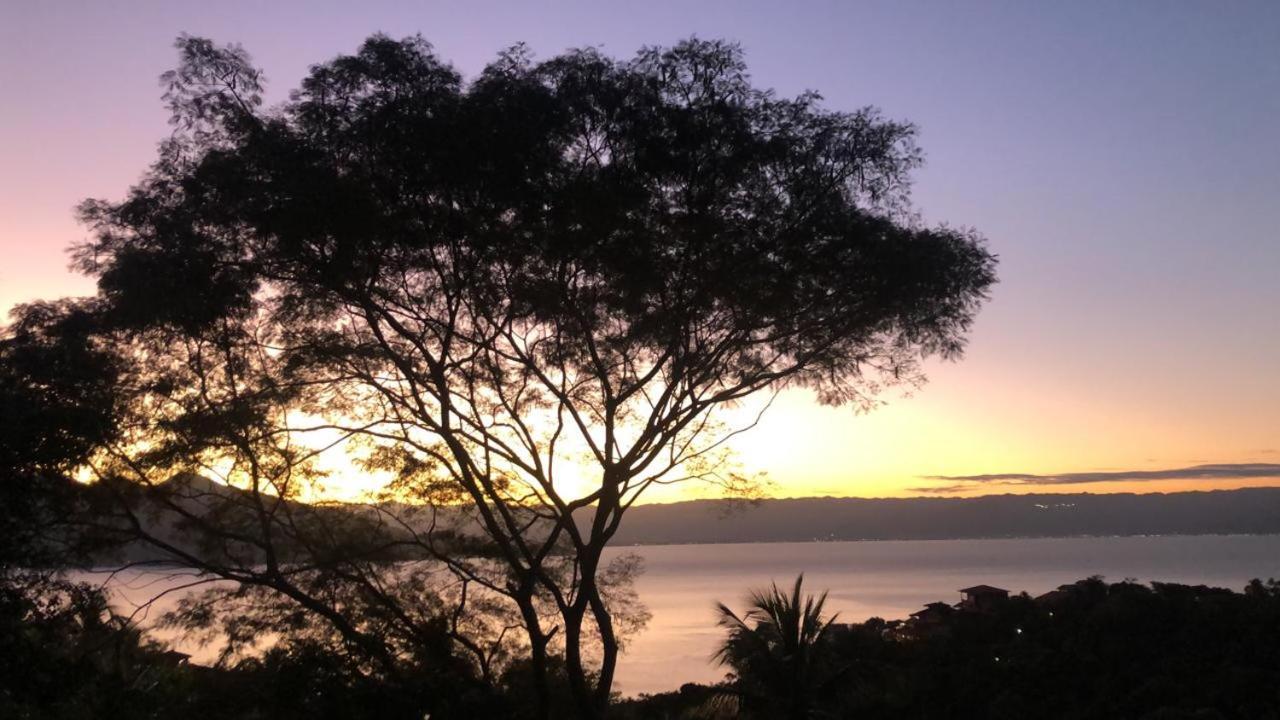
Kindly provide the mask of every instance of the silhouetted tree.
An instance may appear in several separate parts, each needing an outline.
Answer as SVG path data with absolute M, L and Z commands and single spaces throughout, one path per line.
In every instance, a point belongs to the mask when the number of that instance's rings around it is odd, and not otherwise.
M 734 670 L 729 684 L 739 701 L 744 717 L 802 720 L 820 716 L 821 701 L 831 695 L 844 673 L 831 647 L 829 633 L 836 616 L 823 615 L 827 592 L 816 597 L 802 594 L 803 575 L 799 575 L 789 595 L 773 584 L 768 591 L 752 591 L 748 611 L 741 616 L 722 603 L 718 604 L 719 623 L 727 634 L 714 659 Z
M 88 584 L 71 582 L 54 575 L 27 573 L 0 581 L 0 716 L 7 718 L 40 718 L 73 720 L 89 717 L 145 718 L 158 716 L 161 708 L 181 705 L 181 688 L 162 646 L 147 638 L 133 622 L 111 610 L 105 592 Z
M 66 301 L 57 303 L 38 303 L 18 308 L 0 341 L 0 574 L 60 565 L 83 557 L 91 538 L 76 527 L 76 510 L 89 499 L 72 477 L 92 453 L 117 434 L 116 355 L 95 346 L 92 315 Z
M 510 600 L 525 634 L 541 717 L 550 711 L 551 648 L 563 648 L 565 672 L 581 717 L 599 717 L 610 697 L 620 638 L 607 580 L 625 573 L 601 560 L 627 509 L 652 485 L 695 479 L 739 487 L 720 454 L 731 428 L 718 421 L 718 410 L 788 386 L 812 388 L 824 403 L 867 405 L 880 385 L 919 380 L 918 362 L 924 355 L 959 356 L 965 332 L 994 278 L 994 260 L 975 233 L 917 226 L 905 213 L 909 174 L 920 162 L 911 125 L 884 120 L 873 109 L 843 114 L 822 109 L 814 93 L 786 100 L 752 87 L 736 46 L 694 40 L 619 61 L 582 49 L 535 64 L 521 46 L 506 52 L 468 84 L 418 37 L 397 41 L 375 35 L 354 54 L 315 66 L 282 108 L 261 109 L 261 76 L 243 51 L 184 36 L 181 67 L 164 77 L 176 131 L 147 176 L 120 203 L 86 202 L 82 213 L 95 237 L 76 252 L 79 268 L 98 277 L 98 332 L 128 359 L 131 442 L 115 442 L 95 468 L 103 483 L 158 485 L 177 471 L 218 470 L 249 499 L 237 534 L 205 512 L 184 512 L 185 521 L 217 530 L 222 576 L 264 584 L 316 613 L 376 656 L 381 646 L 289 573 L 277 538 L 299 535 L 292 495 L 319 477 L 313 458 L 324 448 L 357 440 L 365 467 L 393 475 L 401 498 L 440 505 L 461 502 L 488 542 L 484 561 L 436 545 L 435 525 L 392 520 L 403 532 L 371 544 L 412 542 L 466 581 Z M 407 629 L 402 605 L 365 574 L 347 576 Z M 151 534 L 152 545 L 210 568 L 198 554 Z M 316 544 L 291 545 L 313 568 L 354 567 L 316 561 Z M 268 568 L 266 577 L 244 573 L 250 557 Z
M 496 675 L 510 656 L 519 619 L 471 586 L 442 582 L 440 568 L 431 560 L 466 558 L 475 575 L 492 563 L 487 546 L 451 534 L 428 510 L 420 515 L 410 508 L 394 513 L 382 506 L 302 501 L 326 475 L 315 463 L 319 449 L 295 442 L 297 388 L 286 379 L 278 360 L 255 336 L 256 322 L 217 323 L 182 335 L 111 334 L 115 347 L 148 362 L 122 368 L 116 387 L 122 399 L 120 436 L 100 449 L 87 464 L 98 479 L 95 487 L 117 497 L 111 513 L 102 515 L 108 528 L 134 541 L 125 548 L 133 564 L 177 563 L 203 571 L 193 578 L 188 569 L 174 572 L 180 590 L 190 592 L 163 621 L 196 639 L 222 642 L 218 667 L 235 668 L 262 652 L 265 638 L 274 638 L 273 667 L 302 647 L 306 658 L 328 650 L 333 668 L 359 680 L 355 685 L 380 684 L 386 689 L 418 685 L 408 696 L 436 717 L 461 717 L 475 710 L 465 699 L 496 683 Z M 429 528 L 420 535 L 412 522 Z M 350 437 L 340 431 L 332 443 Z

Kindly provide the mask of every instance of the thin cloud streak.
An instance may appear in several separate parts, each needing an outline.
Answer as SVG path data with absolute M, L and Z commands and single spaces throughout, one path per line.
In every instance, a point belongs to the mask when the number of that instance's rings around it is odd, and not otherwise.
M 928 487 L 910 487 L 906 488 L 906 492 L 926 494 L 956 494 L 971 490 L 977 486 L 970 484 L 951 484 L 951 485 Z
M 1008 473 L 969 475 L 943 475 L 921 476 L 925 480 L 950 482 L 944 486 L 910 488 L 915 492 L 946 494 L 962 492 L 983 485 L 1025 486 L 1030 485 L 1057 485 L 1108 482 L 1138 482 L 1172 480 L 1223 480 L 1265 478 L 1280 478 L 1280 464 L 1270 463 L 1219 463 L 1197 465 L 1188 467 L 1158 470 L 1135 470 L 1052 474 Z

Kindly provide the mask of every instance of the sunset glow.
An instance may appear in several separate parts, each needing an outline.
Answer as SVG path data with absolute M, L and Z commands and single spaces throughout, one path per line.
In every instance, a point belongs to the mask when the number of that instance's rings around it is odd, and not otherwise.
M 955 482 L 955 478 L 999 474 L 1132 473 L 1216 465 L 1280 464 L 1280 125 L 1279 16 L 1258 23 L 1207 4 L 1170 6 L 1157 22 L 1130 6 L 1041 6 L 1037 15 L 1011 7 L 1001 14 L 938 3 L 925 22 L 890 4 L 795 14 L 783 5 L 645 3 L 614 15 L 587 3 L 557 7 L 558 22 L 530 22 L 544 11 L 520 4 L 481 3 L 476 9 L 388 2 L 318 10 L 230 3 L 225 13 L 158 4 L 10 3 L 0 13 L 0 82 L 11 99 L 0 119 L 0 312 L 32 300 L 92 293 L 91 282 L 66 270 L 66 248 L 87 234 L 72 218 L 73 205 L 90 196 L 116 199 L 143 172 L 168 129 L 154 78 L 173 64 L 171 40 L 184 31 L 244 45 L 268 76 L 269 102 L 281 102 L 311 62 L 352 50 L 370 31 L 423 35 L 470 75 L 504 47 L 523 40 L 542 57 L 572 46 L 599 45 L 622 57 L 646 44 L 676 41 L 664 19 L 682 12 L 682 34 L 741 40 L 757 82 L 788 96 L 814 87 L 832 109 L 872 106 L 919 124 L 927 160 L 912 198 L 925 219 L 978 227 L 1000 258 L 1000 283 L 978 319 L 962 362 L 928 364 L 930 382 L 906 397 L 896 388 L 883 392 L 884 405 L 867 414 L 819 406 L 805 390 L 786 391 L 756 429 L 734 440 L 741 469 L 768 474 L 774 496 L 891 496 L 1047 492 L 1172 492 L 1280 484 L 1280 474 L 1059 483 Z M 333 496 L 352 499 L 371 485 L 359 472 L 333 466 Z M 646 501 L 671 501 L 708 492 L 691 487 L 655 490 Z M 297 33 L 255 20 L 261 14 L 296 17 Z M 927 63 L 910 48 L 931 47 Z

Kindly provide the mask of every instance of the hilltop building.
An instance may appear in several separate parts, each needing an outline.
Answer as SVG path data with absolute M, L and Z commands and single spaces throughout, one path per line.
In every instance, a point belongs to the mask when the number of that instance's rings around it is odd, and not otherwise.
M 981 612 L 990 611 L 1008 599 L 1010 591 L 987 585 L 977 585 L 969 588 L 961 589 L 962 599 L 956 609 Z

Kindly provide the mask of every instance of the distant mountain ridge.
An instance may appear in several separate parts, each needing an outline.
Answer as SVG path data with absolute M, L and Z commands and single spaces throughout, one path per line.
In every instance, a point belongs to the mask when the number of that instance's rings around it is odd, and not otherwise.
M 1280 534 L 1280 487 L 1157 494 L 1063 494 L 995 495 L 970 498 L 840 498 L 826 497 L 764 500 L 757 503 L 723 500 L 702 500 L 635 506 L 628 511 L 612 545 L 636 545 L 874 540 L 929 540 L 1147 535 Z M 284 500 L 284 504 L 299 519 L 345 529 L 353 539 L 363 537 L 362 529 L 385 536 L 413 527 L 421 532 L 433 517 L 457 537 L 481 538 L 482 532 L 474 519 L 462 508 L 439 508 L 434 517 L 426 508 L 390 503 L 377 508 L 359 503 L 318 506 Z M 172 502 L 199 516 L 217 507 L 222 520 L 250 521 L 247 493 L 194 475 L 174 478 L 151 491 L 165 493 Z M 142 512 L 149 530 L 173 545 L 195 552 L 200 540 L 180 519 Z M 154 559 L 156 552 L 135 544 L 126 553 L 130 560 Z M 577 522 L 589 523 L 590 508 L 582 510 Z M 384 524 L 388 512 L 400 518 L 391 524 Z
M 623 523 L 613 544 L 661 544 L 818 541 L 831 540 L 900 540 L 1188 534 L 1280 534 L 1280 488 L 1250 488 L 1246 489 L 1154 494 L 1049 494 L 984 496 L 973 498 L 810 498 L 765 500 L 753 505 L 721 500 L 702 500 L 632 507 Z

